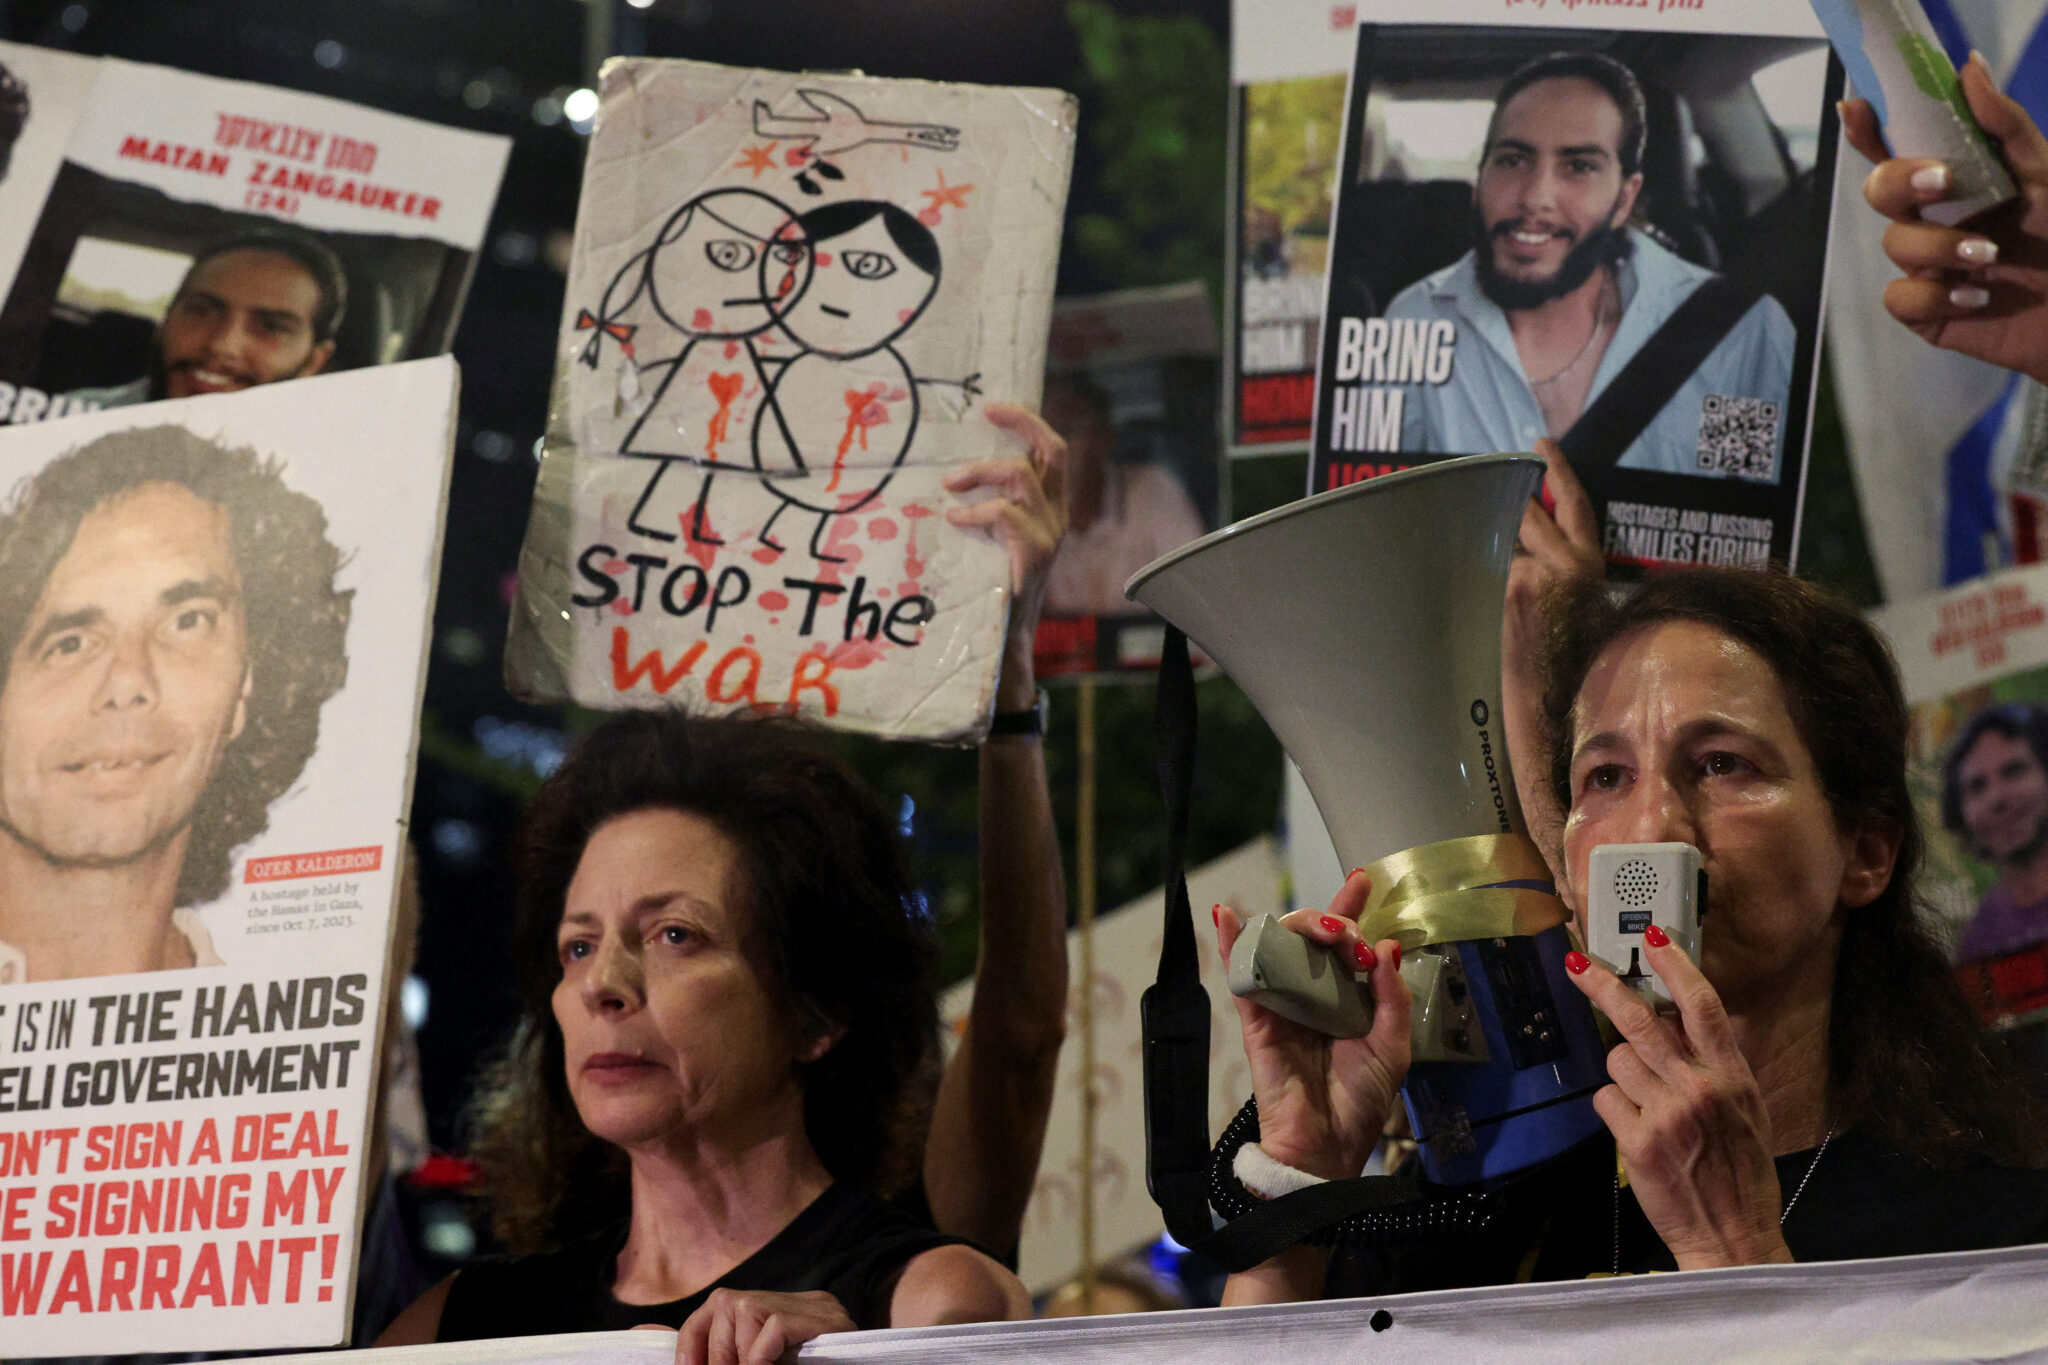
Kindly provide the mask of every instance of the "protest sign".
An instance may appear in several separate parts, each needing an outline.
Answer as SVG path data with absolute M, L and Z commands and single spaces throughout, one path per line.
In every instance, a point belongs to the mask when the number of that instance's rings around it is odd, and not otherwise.
M 1457 0 L 1432 6 L 1424 26 L 1405 3 L 1361 2 L 1318 370 L 1312 485 L 1314 491 L 1450 455 L 1529 450 L 1542 437 L 1558 438 L 1593 498 L 1610 565 L 1791 563 L 1805 471 L 1841 77 L 1809 9 L 1749 2 L 1660 7 L 1512 6 Z
M 12 277 L 0 309 L 0 417 L 15 423 L 439 354 L 448 347 L 509 149 L 506 138 L 441 127 L 318 96 L 110 59 L 93 60 L 9 47 L 0 62 L 37 74 L 22 151 L 37 154 L 0 208 L 0 278 Z M 72 121 L 60 144 L 40 124 Z
M 1214 415 L 1219 342 L 1207 290 L 1199 281 L 1061 299 L 1054 309 L 1043 416 L 1067 444 L 1068 532 L 1048 577 L 1034 652 L 1040 678 L 1126 673 L 1145 676 L 1157 667 L 1164 641 L 1163 622 L 1124 596 L 1124 585 L 1136 571 L 1216 526 L 1220 481 Z
M 1235 456 L 1305 450 L 1310 436 L 1330 225 L 1356 4 L 1311 0 L 1232 0 L 1233 206 L 1226 336 L 1226 442 Z
M 0 485 L 14 489 L 0 513 L 0 1180 L 0 1308 L 8 1356 L 210 1350 L 337 1343 L 348 1321 L 386 978 L 454 421 L 455 365 L 444 358 L 0 431 Z
M 1891 641 L 1912 710 L 1908 774 L 1928 846 L 1920 886 L 1922 898 L 1954 945 L 1961 981 L 1987 1021 L 2008 1029 L 2048 1023 L 2048 565 L 2002 572 L 1878 609 L 1872 619 Z
M 0 43 L 0 186 L 0 298 L 9 287 L 86 104 L 99 63 L 91 57 L 11 43 Z
M 607 64 L 579 209 L 548 444 L 524 551 L 506 669 L 520 695 L 607 707 L 686 703 L 699 710 L 789 713 L 847 728 L 903 737 L 971 739 L 986 726 L 1007 602 L 1007 559 L 991 536 L 950 526 L 944 478 L 962 463 L 1017 450 L 979 411 L 984 398 L 1034 403 L 1042 372 L 1059 229 L 1073 146 L 1073 101 L 1057 92 L 775 73 L 637 58 Z

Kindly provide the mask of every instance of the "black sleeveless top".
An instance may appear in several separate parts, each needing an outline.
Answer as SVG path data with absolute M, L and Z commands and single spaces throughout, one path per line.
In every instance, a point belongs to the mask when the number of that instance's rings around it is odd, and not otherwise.
M 786 1292 L 823 1290 L 833 1294 L 860 1328 L 887 1326 L 890 1294 L 905 1263 L 925 1251 L 963 1241 L 919 1225 L 904 1211 L 852 1185 L 833 1184 L 763 1247 L 704 1290 L 667 1304 L 630 1305 L 613 1298 L 611 1288 L 628 1229 L 625 1222 L 559 1250 L 518 1257 L 486 1257 L 465 1267 L 452 1280 L 436 1337 L 441 1342 L 631 1328 L 654 1323 L 678 1328 L 716 1288 Z

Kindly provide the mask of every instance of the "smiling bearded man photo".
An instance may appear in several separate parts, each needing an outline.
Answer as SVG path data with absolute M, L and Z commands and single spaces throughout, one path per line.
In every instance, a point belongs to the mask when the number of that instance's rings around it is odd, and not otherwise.
M 1402 451 L 1464 453 L 1531 449 L 1538 438 L 1562 438 L 1669 317 L 1714 273 L 1680 258 L 1633 221 L 1642 187 L 1647 115 L 1643 91 L 1629 68 L 1596 53 L 1554 53 L 1529 62 L 1508 78 L 1497 98 L 1473 191 L 1474 247 L 1454 264 L 1402 290 L 1385 312 L 1389 320 L 1451 321 L 1458 331 L 1455 365 L 1447 384 L 1410 386 L 1404 394 Z M 1702 415 L 1728 399 L 1761 400 L 1782 415 L 1790 387 L 1796 331 L 1783 307 L 1766 294 L 1744 314 L 1617 462 L 1619 467 L 1706 475 L 1699 458 Z
M 336 335 L 346 308 L 346 271 L 333 250 L 309 234 L 266 229 L 217 240 L 196 253 L 153 337 L 147 374 L 123 385 L 72 390 L 69 411 L 112 408 L 165 399 L 233 391 L 321 373 L 334 355 Z
M 295 784 L 317 745 L 320 707 L 344 685 L 351 592 L 333 586 L 341 561 L 319 502 L 284 485 L 277 461 L 211 442 L 177 426 L 114 432 L 56 459 L 19 487 L 0 529 L 0 984 L 220 964 L 195 909 L 227 889 L 235 849 L 268 827 L 270 804 Z

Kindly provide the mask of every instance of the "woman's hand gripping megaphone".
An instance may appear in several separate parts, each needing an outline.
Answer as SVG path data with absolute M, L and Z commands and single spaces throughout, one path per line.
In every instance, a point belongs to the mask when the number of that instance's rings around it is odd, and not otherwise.
M 1355 975 L 1369 979 L 1374 1005 L 1373 1025 L 1365 1037 L 1337 1039 L 1284 1018 L 1251 1000 L 1235 996 L 1260 1122 L 1259 1146 L 1278 1163 L 1331 1180 L 1359 1175 L 1381 1133 L 1408 1070 L 1410 1058 L 1410 996 L 1399 974 L 1400 945 L 1392 938 L 1370 946 L 1358 937 L 1356 923 L 1372 887 L 1369 876 L 1355 869 L 1324 912 L 1301 909 L 1282 918 L 1281 926 L 1329 949 Z M 1229 908 L 1218 905 L 1214 912 L 1219 948 L 1226 967 L 1242 924 Z

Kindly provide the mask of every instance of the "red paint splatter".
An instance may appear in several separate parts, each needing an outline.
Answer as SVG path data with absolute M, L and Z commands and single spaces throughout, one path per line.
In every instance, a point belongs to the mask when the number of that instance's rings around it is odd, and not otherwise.
M 935 208 L 927 208 L 918 212 L 916 216 L 921 223 L 928 227 L 936 227 L 941 224 L 942 216 L 939 210 Z
M 701 330 L 707 330 L 713 326 L 713 317 L 708 309 L 700 307 L 692 313 L 692 327 Z
M 697 521 L 696 534 L 716 539 L 716 533 L 708 519 L 708 515 L 697 516 L 694 507 L 691 513 L 678 514 L 678 519 L 685 532 L 685 553 L 707 573 L 713 566 L 717 545 L 690 535 L 692 520 Z
M 890 421 L 884 399 L 886 386 L 878 380 L 861 390 L 845 390 L 842 396 L 848 410 L 845 430 L 836 452 L 832 472 L 825 487 L 826 492 L 837 492 L 843 470 L 844 462 L 857 438 L 862 453 L 869 450 L 868 431 Z
M 827 662 L 837 669 L 859 669 L 886 657 L 884 649 L 875 643 L 862 638 L 845 642 L 826 655 Z
M 617 575 L 625 573 L 630 568 L 626 561 L 616 558 L 606 560 L 602 567 L 605 572 L 610 575 Z
M 876 589 L 875 596 L 879 599 L 886 599 L 892 596 L 891 589 L 884 587 Z
M 908 309 L 901 309 L 898 314 L 899 323 L 907 324 L 912 320 L 915 315 L 914 310 Z
M 935 514 L 933 510 L 918 504 L 907 504 L 903 509 L 903 514 L 906 518 L 915 519 L 929 517 Z
M 752 557 L 755 561 L 762 564 L 773 564 L 780 556 L 780 551 L 764 546 L 753 550 Z
M 763 610 L 778 611 L 788 608 L 789 600 L 786 594 L 780 591 L 771 590 L 761 593 L 757 599 L 758 603 Z
M 718 460 L 718 444 L 728 438 L 732 404 L 740 396 L 744 386 L 744 374 L 737 372 L 728 374 L 714 371 L 707 376 L 707 384 L 717 404 L 717 411 L 709 421 L 707 433 L 707 454 L 710 459 Z
M 820 268 L 829 268 L 833 263 L 834 258 L 831 253 L 822 251 L 815 254 L 816 265 Z
M 915 579 L 904 581 L 900 586 L 898 590 L 901 596 L 908 598 L 918 595 L 921 586 Z
M 893 520 L 879 516 L 868 523 L 867 532 L 870 539 L 879 542 L 886 542 L 896 538 L 899 528 Z
M 619 597 L 612 600 L 610 606 L 614 613 L 621 616 L 630 616 L 634 614 L 634 608 L 629 600 L 624 597 Z
M 723 350 L 724 358 L 729 361 L 736 359 L 739 353 L 740 343 L 735 340 L 728 340 L 724 343 Z
M 809 159 L 810 153 L 809 149 L 807 145 L 793 147 L 784 154 L 786 164 L 793 167 L 801 166 Z

